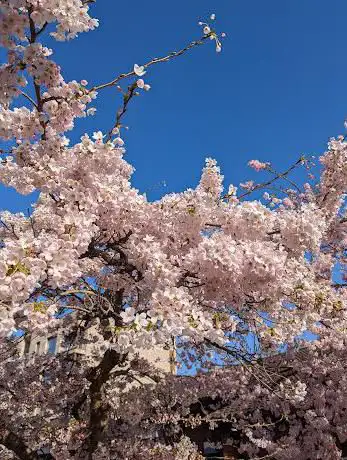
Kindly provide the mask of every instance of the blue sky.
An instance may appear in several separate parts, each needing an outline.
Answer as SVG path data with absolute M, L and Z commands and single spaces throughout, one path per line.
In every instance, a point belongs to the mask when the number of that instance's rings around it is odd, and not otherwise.
M 151 58 L 179 48 L 201 34 L 197 22 L 213 13 L 217 15 L 216 28 L 227 33 L 222 53 L 216 55 L 212 42 L 177 60 L 152 68 L 146 75 L 151 91 L 134 100 L 126 120 L 130 128 L 126 134 L 127 160 L 135 166 L 134 185 L 154 199 L 167 191 L 179 191 L 196 184 L 206 156 L 214 156 L 221 165 L 227 183 L 235 183 L 255 176 L 246 166 L 247 160 L 253 158 L 272 162 L 279 170 L 290 164 L 302 153 L 315 154 L 323 152 L 328 138 L 344 132 L 343 122 L 347 114 L 347 63 L 345 56 L 347 33 L 345 23 L 347 4 L 344 0 L 286 0 L 225 0 L 217 2 L 198 0 L 167 2 L 155 0 L 125 2 L 98 0 L 90 9 L 101 20 L 99 29 L 70 42 L 55 44 L 55 59 L 63 67 L 66 80 L 86 78 L 91 84 L 102 82 Z M 75 134 L 68 134 L 74 142 L 86 131 L 107 130 L 112 124 L 115 112 L 121 101 L 115 88 L 100 93 L 97 116 L 78 121 Z M 3 186 L 0 190 L 0 209 L 25 210 L 34 198 L 18 196 Z M 156 186 L 164 180 L 168 183 L 166 188 Z

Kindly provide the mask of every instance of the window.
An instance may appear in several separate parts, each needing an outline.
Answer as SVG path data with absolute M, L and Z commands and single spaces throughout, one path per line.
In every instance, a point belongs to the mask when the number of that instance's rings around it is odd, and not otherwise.
M 41 374 L 41 379 L 45 384 L 49 385 L 51 384 L 51 380 L 49 372 L 48 372 L 44 370 L 43 370 Z
M 57 353 L 56 352 L 57 344 L 57 337 L 55 336 L 48 338 L 48 353 L 53 354 Z
M 204 454 L 206 459 L 223 458 L 223 451 L 222 446 L 220 443 L 216 443 L 204 442 L 203 444 Z
M 30 349 L 30 337 L 27 337 L 23 340 L 25 340 L 24 350 L 24 354 L 28 354 Z
M 40 342 L 37 342 L 36 345 L 35 353 L 38 354 L 40 353 Z

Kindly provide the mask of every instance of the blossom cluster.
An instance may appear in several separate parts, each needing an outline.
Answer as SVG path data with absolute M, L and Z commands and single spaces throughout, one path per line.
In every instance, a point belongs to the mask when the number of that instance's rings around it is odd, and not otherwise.
M 129 458 L 136 459 L 137 451 L 149 458 L 173 459 L 200 458 L 199 447 L 186 437 L 185 428 L 199 428 L 207 411 L 195 412 L 209 397 L 217 404 L 205 421 L 212 427 L 237 419 L 231 427 L 239 432 L 237 451 L 252 456 L 270 455 L 282 460 L 296 457 L 307 460 L 316 447 L 321 459 L 327 452 L 339 459 L 339 446 L 331 437 L 347 440 L 345 413 L 347 385 L 339 364 L 345 350 L 347 326 L 346 267 L 347 223 L 343 206 L 347 184 L 347 141 L 342 137 L 330 140 L 327 151 L 321 156 L 322 173 L 317 185 L 285 190 L 279 198 L 265 191 L 264 199 L 245 199 L 261 187 L 250 180 L 240 184 L 241 194 L 233 184 L 224 196 L 223 177 L 215 159 L 207 158 L 198 185 L 179 193 L 171 193 L 152 203 L 131 184 L 134 168 L 126 161 L 120 121 L 110 131 L 100 129 L 74 143 L 66 135 L 77 119 L 96 112 L 90 105 L 100 88 L 116 85 L 117 80 L 90 89 L 86 80 L 65 82 L 60 66 L 51 59 L 52 51 L 38 41 L 47 27 L 57 24 L 52 35 L 57 40 L 70 39 L 97 26 L 97 21 L 89 16 L 89 2 L 78 0 L 5 0 L 0 7 L 0 41 L 8 50 L 8 62 L 0 67 L 0 135 L 11 147 L 0 163 L 0 182 L 23 194 L 39 191 L 39 198 L 28 215 L 3 212 L 0 217 L 0 347 L 6 356 L 0 366 L 0 444 L 14 447 L 10 440 L 20 436 L 29 453 L 48 443 L 56 458 L 118 458 L 129 450 Z M 152 386 L 126 392 L 126 388 L 150 372 L 136 356 L 136 350 L 170 347 L 174 337 L 179 338 L 182 367 L 210 369 L 218 352 L 224 365 L 233 368 L 190 380 L 165 378 L 154 391 Z M 11 352 L 11 340 L 21 333 L 23 338 L 49 332 L 61 320 L 74 345 L 86 347 L 77 367 L 71 364 L 70 354 L 36 359 L 32 366 L 19 365 Z M 120 120 L 133 93 L 151 88 L 143 79 L 149 64 L 137 65 L 127 75 L 135 78 L 116 117 Z M 292 350 L 306 331 L 318 337 L 314 344 L 308 345 L 310 360 L 303 361 Z M 210 24 L 202 23 L 204 37 L 215 41 L 217 52 L 221 49 L 220 41 Z M 269 163 L 252 160 L 248 164 L 258 172 L 273 173 Z M 294 374 L 284 378 L 275 369 L 284 363 Z M 263 357 L 274 365 L 266 374 L 253 374 L 261 371 Z M 149 378 L 156 383 L 162 378 L 152 369 Z M 32 84 L 34 97 L 22 90 Z M 24 97 L 26 105 L 13 106 Z M 281 422 L 281 435 L 273 428 Z M 333 391 L 337 394 L 336 403 L 331 403 Z M 338 271 L 342 282 L 335 283 Z

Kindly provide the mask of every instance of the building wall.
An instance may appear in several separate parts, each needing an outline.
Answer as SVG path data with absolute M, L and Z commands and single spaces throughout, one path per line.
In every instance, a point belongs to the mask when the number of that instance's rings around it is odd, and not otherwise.
M 48 353 L 48 349 L 49 339 L 56 336 L 56 348 L 54 354 L 58 353 L 64 350 L 63 346 L 63 342 L 64 338 L 61 331 L 57 331 L 48 335 L 42 336 L 35 336 L 29 337 L 21 341 L 18 345 L 18 349 L 20 356 L 29 355 L 29 356 L 40 355 Z
M 29 359 L 34 357 L 34 356 L 46 354 L 50 352 L 57 354 L 66 350 L 64 343 L 64 329 L 57 329 L 56 331 L 46 335 L 28 337 L 18 343 L 18 349 L 20 357 L 25 357 Z M 174 374 L 176 373 L 176 367 L 175 362 L 176 356 L 174 342 L 171 348 L 167 349 L 157 346 L 154 347 L 148 350 L 137 350 L 140 357 L 145 359 L 155 367 L 164 372 Z M 92 345 L 83 345 L 85 346 L 72 347 L 69 351 L 75 355 L 88 353 L 88 348 Z M 54 351 L 49 350 L 49 343 L 52 338 L 56 339 L 55 347 Z M 84 332 L 92 334 L 95 330 L 93 327 Z

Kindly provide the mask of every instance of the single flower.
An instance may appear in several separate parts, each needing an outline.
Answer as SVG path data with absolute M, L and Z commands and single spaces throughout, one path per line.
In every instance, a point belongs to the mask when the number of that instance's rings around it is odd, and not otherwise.
M 139 66 L 138 64 L 134 64 L 134 73 L 138 76 L 140 77 L 144 75 L 147 72 L 144 70 L 144 66 Z
M 138 79 L 136 83 L 138 88 L 143 89 L 145 85 L 144 80 L 142 79 Z
M 98 132 L 94 132 L 92 138 L 97 141 L 102 141 L 102 140 L 104 136 L 101 131 L 96 131 Z
M 131 308 L 128 308 L 124 311 L 120 313 L 120 315 L 122 319 L 125 324 L 132 322 L 135 318 L 135 310 L 133 307 L 129 307 Z
M 93 107 L 92 108 L 88 108 L 86 113 L 88 114 L 86 115 L 93 115 L 95 114 L 97 109 Z
M 119 137 L 118 137 L 114 139 L 114 143 L 117 145 L 122 146 L 124 145 L 124 143 L 123 139 L 122 139 Z

